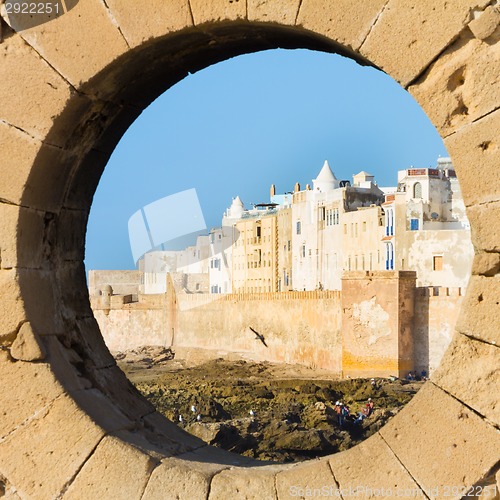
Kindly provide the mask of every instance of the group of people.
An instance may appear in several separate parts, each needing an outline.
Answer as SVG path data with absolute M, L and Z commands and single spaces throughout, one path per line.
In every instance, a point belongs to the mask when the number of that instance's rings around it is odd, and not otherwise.
M 427 372 L 424 370 L 422 370 L 420 375 L 421 376 L 417 375 L 416 371 L 410 371 L 407 376 L 406 379 L 410 381 L 418 380 L 416 381 L 425 380 L 423 381 L 427 380 Z
M 351 414 L 348 406 L 341 401 L 336 401 L 334 408 L 334 410 L 337 416 L 339 426 L 343 428 L 347 420 L 348 420 L 357 425 L 359 424 L 366 418 L 372 414 L 374 406 L 374 404 L 371 398 L 368 398 L 366 405 L 357 413 L 357 416 Z

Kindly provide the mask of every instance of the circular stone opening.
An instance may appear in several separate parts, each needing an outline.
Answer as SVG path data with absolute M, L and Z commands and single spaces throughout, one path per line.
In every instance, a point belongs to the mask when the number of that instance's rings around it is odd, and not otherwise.
M 495 377 L 489 376 L 497 355 L 495 323 L 491 321 L 497 287 L 498 247 L 491 230 L 497 226 L 498 188 L 495 166 L 498 93 L 489 94 L 488 56 L 498 38 L 495 9 L 484 3 L 472 10 L 466 2 L 450 11 L 445 3 L 439 7 L 444 29 L 427 31 L 425 20 L 438 18 L 424 4 L 410 11 L 395 4 L 385 9 L 380 5 L 347 17 L 340 11 L 338 25 L 320 15 L 311 6 L 283 3 L 285 17 L 264 6 L 264 12 L 237 10 L 245 4 L 194 3 L 147 19 L 167 19 L 177 35 L 164 35 L 167 25 L 146 22 L 147 8 L 138 16 L 126 3 L 107 11 L 107 5 L 81 2 L 67 14 L 43 26 L 43 37 L 36 28 L 14 35 L 2 23 L 2 45 L 7 49 L 1 91 L 12 99 L 3 101 L 1 127 L 12 152 L 3 163 L 8 176 L 2 206 L 2 290 L 6 312 L 2 317 L 2 380 L 15 390 L 2 391 L 2 488 L 29 496 L 71 495 L 91 486 L 96 496 L 125 491 L 129 498 L 156 498 L 166 489 L 188 495 L 222 497 L 244 490 L 247 496 L 285 497 L 311 484 L 347 487 L 358 483 L 426 488 L 494 484 L 499 447 L 494 400 Z M 296 467 L 229 468 L 244 462 L 205 448 L 167 423 L 132 390 L 104 348 L 89 306 L 82 263 L 84 234 L 91 198 L 112 147 L 144 106 L 189 71 L 238 54 L 271 46 L 306 47 L 335 52 L 341 44 L 354 47 L 354 58 L 374 61 L 415 93 L 446 140 L 464 188 L 477 253 L 459 331 L 439 373 L 389 426 L 365 444 L 338 456 Z M 482 74 L 485 87 L 473 87 L 473 105 L 455 107 L 456 88 L 465 105 L 464 83 L 451 91 L 446 84 L 450 59 L 467 65 L 473 75 Z M 16 339 L 35 347 L 35 352 L 15 361 L 8 346 Z M 290 25 L 286 28 L 261 24 L 262 18 Z M 443 97 L 438 107 L 428 106 L 434 95 Z M 463 358 L 468 360 L 468 371 L 455 369 Z M 335 37 L 339 42 L 329 42 L 313 31 Z M 456 467 L 443 469 L 451 454 Z M 107 479 L 102 482 L 102 463 L 107 465 Z M 241 18 L 233 23 L 213 20 Z M 478 103 L 474 96 L 491 96 Z
M 447 153 L 438 134 L 410 95 L 383 73 L 338 56 L 312 51 L 273 51 L 236 58 L 186 78 L 148 108 L 125 134 L 109 161 L 94 198 L 87 232 L 86 261 L 92 307 L 105 341 L 123 371 L 160 412 L 207 443 L 261 460 L 292 461 L 327 455 L 351 447 L 373 434 L 405 405 L 438 363 L 450 341 L 474 253 L 456 180 L 446 159 Z M 389 321 L 396 310 L 397 287 L 386 291 L 376 307 L 385 312 L 385 328 L 378 323 L 363 334 L 367 341 L 354 345 L 351 330 L 343 343 L 341 300 L 342 273 L 350 271 L 380 272 L 390 266 L 386 242 L 389 231 L 394 233 L 392 267 L 398 270 L 419 270 L 411 303 L 419 323 L 412 327 L 413 365 L 399 366 L 398 337 L 382 338 L 401 327 Z M 397 192 L 397 211 L 415 210 L 416 226 L 409 234 L 409 217 L 389 218 Z M 344 308 L 368 304 L 349 282 Z M 344 362 L 353 348 L 365 359 L 346 367 L 346 376 L 357 379 L 340 382 Z M 196 203 L 200 203 L 205 229 L 195 232 L 191 221 Z M 439 315 L 439 331 L 435 331 L 437 301 L 449 309 L 448 316 Z M 443 259 L 448 272 L 431 268 L 434 254 Z M 331 187 L 316 180 L 330 171 L 335 178 Z M 131 261 L 129 247 L 149 250 L 143 257 L 136 251 Z M 378 309 L 365 312 L 369 321 L 375 321 Z M 141 233 L 132 214 L 143 205 L 139 214 Z M 460 264 L 451 258 L 461 243 Z M 337 415 L 342 400 L 350 415 Z M 101 294 L 112 285 L 113 297 Z M 303 227 L 300 235 L 293 230 L 300 221 Z M 421 186 L 419 196 L 414 195 L 414 184 Z M 296 181 L 303 187 L 293 194 Z M 424 203 L 426 215 L 417 213 Z M 359 317 L 354 324 L 360 336 Z M 360 141 L 364 149 L 354 154 Z M 375 284 L 379 294 L 384 284 Z

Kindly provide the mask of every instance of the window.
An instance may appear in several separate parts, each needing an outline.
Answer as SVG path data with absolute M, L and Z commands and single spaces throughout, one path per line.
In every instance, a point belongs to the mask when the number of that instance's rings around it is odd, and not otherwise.
M 344 224 L 344 234 L 347 235 L 347 224 Z
M 306 249 L 305 245 L 302 245 L 302 257 L 305 257 L 306 255 Z
M 325 221 L 326 217 L 325 214 L 325 207 L 319 207 L 319 221 Z
M 287 244 L 288 248 L 288 251 L 292 250 L 291 249 L 291 240 L 288 240 Z
M 301 222 L 299 221 L 297 221 L 296 226 L 296 234 L 301 234 Z
M 419 219 L 414 219 L 413 217 L 410 221 L 410 230 L 414 231 L 415 230 L 419 230 Z
M 363 230 L 363 232 L 366 232 L 367 224 L 365 220 L 362 224 Z
M 436 271 L 442 271 L 443 269 L 443 256 L 433 256 L 433 270 Z
M 385 269 L 388 270 L 393 270 L 394 268 L 394 249 L 393 244 L 390 242 L 386 244 L 386 262 Z
M 413 187 L 413 198 L 422 198 L 422 187 L 421 183 L 417 182 L 416 182 Z

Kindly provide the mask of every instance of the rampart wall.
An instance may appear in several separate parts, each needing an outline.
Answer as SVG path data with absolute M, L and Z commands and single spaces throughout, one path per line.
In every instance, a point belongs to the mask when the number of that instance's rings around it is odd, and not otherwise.
M 402 280 L 397 272 L 388 277 L 386 272 L 371 273 L 371 277 L 353 272 L 343 284 L 344 291 L 321 291 L 231 294 L 225 295 L 176 293 L 172 280 L 166 294 L 138 295 L 138 302 L 130 302 L 133 296 L 92 297 L 92 306 L 106 344 L 111 351 L 121 351 L 145 345 L 160 345 L 203 350 L 206 360 L 235 353 L 246 358 L 261 361 L 297 363 L 334 372 L 344 376 L 370 376 L 403 375 L 410 369 L 432 373 L 437 367 L 452 338 L 463 297 L 463 289 L 437 287 L 415 288 L 407 278 Z

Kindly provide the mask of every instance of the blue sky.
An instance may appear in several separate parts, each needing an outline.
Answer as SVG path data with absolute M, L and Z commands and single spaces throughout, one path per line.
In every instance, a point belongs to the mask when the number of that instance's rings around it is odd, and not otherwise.
M 278 193 L 292 190 L 296 180 L 304 187 L 315 177 L 326 158 L 338 179 L 352 179 L 352 175 L 362 170 L 372 173 L 380 186 L 396 185 L 398 169 L 433 166 L 438 157 L 448 155 L 439 135 L 415 100 L 387 75 L 372 68 L 363 67 L 341 56 L 304 50 L 283 50 L 279 49 L 241 56 L 207 68 L 188 77 L 166 92 L 144 111 L 122 138 L 107 165 L 94 198 L 87 230 L 86 269 L 134 269 L 128 237 L 128 219 L 140 208 L 160 198 L 195 187 L 208 228 L 220 225 L 222 214 L 238 194 L 246 205 L 268 201 L 270 184 L 275 183 Z

